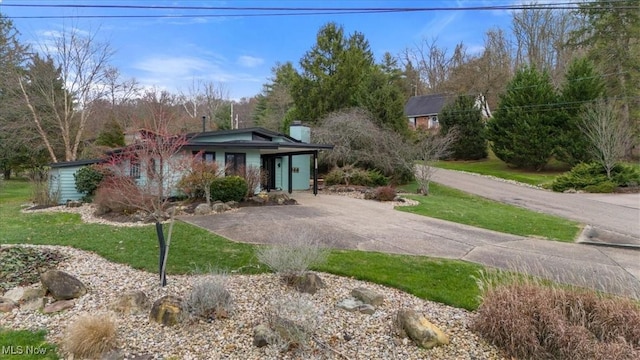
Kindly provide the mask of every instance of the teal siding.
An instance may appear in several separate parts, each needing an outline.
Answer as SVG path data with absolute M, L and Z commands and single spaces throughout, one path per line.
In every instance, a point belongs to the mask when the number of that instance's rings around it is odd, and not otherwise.
M 238 134 L 229 134 L 213 135 L 196 138 L 198 142 L 209 142 L 213 143 L 231 141 L 248 141 L 252 140 L 252 133 L 240 133 Z
M 292 175 L 293 186 L 293 190 L 309 190 L 309 181 L 311 177 L 310 170 L 310 163 L 311 155 L 296 155 L 292 157 L 292 166 L 295 170 Z
M 58 196 L 58 204 L 64 204 L 69 200 L 79 200 L 84 196 L 76 190 L 74 174 L 84 166 L 73 166 L 75 167 L 52 168 L 49 173 L 49 191 L 52 196 Z

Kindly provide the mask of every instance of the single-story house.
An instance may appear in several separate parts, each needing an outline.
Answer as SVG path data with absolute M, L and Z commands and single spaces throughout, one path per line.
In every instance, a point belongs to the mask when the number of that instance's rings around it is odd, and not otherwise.
M 215 161 L 221 169 L 233 169 L 257 167 L 265 171 L 266 177 L 258 190 L 285 190 L 290 193 L 294 190 L 309 190 L 311 186 L 317 195 L 317 159 L 319 151 L 333 149 L 332 145 L 310 143 L 310 128 L 297 121 L 290 126 L 290 136 L 257 127 L 251 128 L 194 133 L 186 135 L 186 144 L 182 146 L 182 154 L 194 154 L 201 153 L 205 161 Z M 49 187 L 51 194 L 59 199 L 60 203 L 81 199 L 83 195 L 76 190 L 74 174 L 82 167 L 103 162 L 104 158 L 51 164 Z M 132 168 L 137 176 L 144 176 L 144 171 Z
M 455 99 L 456 95 L 440 94 L 430 94 L 432 95 L 414 96 L 409 99 L 405 105 L 404 112 L 408 120 L 409 127 L 413 129 L 420 128 L 430 130 L 436 130 L 439 126 L 439 121 L 438 117 L 444 106 L 450 101 Z M 476 98 L 476 106 L 482 110 L 482 116 L 486 119 L 491 117 L 491 113 L 483 95 L 478 95 Z

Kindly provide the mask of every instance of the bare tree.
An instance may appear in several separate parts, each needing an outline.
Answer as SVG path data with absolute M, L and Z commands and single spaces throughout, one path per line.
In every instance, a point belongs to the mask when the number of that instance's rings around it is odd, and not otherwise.
M 59 161 L 53 148 L 51 134 L 45 131 L 42 121 L 42 112 L 52 114 L 55 125 L 59 130 L 55 135 L 61 137 L 64 148 L 64 160 L 69 161 L 76 160 L 87 122 L 91 115 L 91 103 L 103 96 L 104 74 L 113 53 L 108 43 L 99 42 L 96 37 L 97 33 L 85 35 L 79 29 L 66 29 L 53 38 L 53 43 L 51 47 L 44 45 L 43 50 L 54 62 L 59 72 L 59 78 L 50 77 L 46 81 L 39 81 L 37 87 L 31 87 L 35 92 L 27 91 L 27 80 L 22 73 L 16 74 L 24 100 L 39 134 L 48 150 L 53 162 Z M 59 96 L 58 88 L 60 81 L 69 96 Z
M 108 203 L 119 205 L 123 208 L 128 209 L 142 211 L 155 221 L 157 235 L 160 247 L 160 274 L 161 286 L 166 285 L 166 265 L 174 221 L 173 212 L 166 214 L 170 199 L 176 192 L 180 178 L 185 174 L 192 162 L 192 156 L 180 154 L 182 148 L 187 142 L 185 135 L 171 135 L 165 127 L 160 127 L 153 131 L 141 131 L 141 137 L 133 144 L 121 151 L 113 153 L 102 166 L 109 177 L 99 188 L 96 195 L 96 203 L 102 203 L 101 198 Z M 169 228 L 165 238 L 163 229 L 163 221 L 169 218 Z
M 590 150 L 597 161 L 604 167 L 608 178 L 611 178 L 611 172 L 617 162 L 623 158 L 628 148 L 633 145 L 633 136 L 629 122 L 625 121 L 620 115 L 619 108 L 613 103 L 601 100 L 585 109 L 580 127 L 590 143 Z
M 208 127 L 211 130 L 215 129 L 215 117 L 217 112 L 225 103 L 229 97 L 229 90 L 223 83 L 205 82 L 194 79 L 186 92 L 181 91 L 178 99 L 183 109 L 191 119 L 195 119 L 194 123 L 199 123 L 198 121 L 204 115 L 209 122 Z
M 421 84 L 416 84 L 418 92 L 437 93 L 442 91 L 445 83 L 449 77 L 451 68 L 455 62 L 463 60 L 465 56 L 463 43 L 456 45 L 456 50 L 452 56 L 448 56 L 446 48 L 442 48 L 437 45 L 437 39 L 430 40 L 425 39 L 413 48 L 404 50 L 402 57 L 405 67 L 410 63 L 419 71 Z
M 185 131 L 185 126 L 180 109 L 180 105 L 178 96 L 167 91 L 156 88 L 150 88 L 145 91 L 137 101 L 137 106 L 139 121 L 135 126 L 147 129 L 162 129 L 162 132 L 176 133 Z
M 332 113 L 326 116 L 317 127 L 313 129 L 312 136 L 315 142 L 322 143 L 330 143 L 334 145 L 334 149 L 329 152 L 323 152 L 320 156 L 321 161 L 331 166 L 340 166 L 349 165 L 376 168 L 388 176 L 395 176 L 413 171 L 413 162 L 414 158 L 411 146 L 398 133 L 378 127 L 375 123 L 372 115 L 367 111 L 358 107 Z
M 521 10 L 512 12 L 512 29 L 516 44 L 516 66 L 526 65 L 533 66 L 540 70 L 545 70 L 549 71 L 555 83 L 559 82 L 564 72 L 564 66 L 571 58 L 572 50 L 565 46 L 570 32 L 575 26 L 569 12 L 542 8 L 533 1 L 530 8 L 526 7 Z
M 457 129 L 452 128 L 444 135 L 441 134 L 423 133 L 422 137 L 416 147 L 417 157 L 424 162 L 416 166 L 415 177 L 418 184 L 418 193 L 425 195 L 429 195 L 429 186 L 433 175 L 437 169 L 434 164 L 451 154 L 451 148 L 456 141 L 459 135 Z

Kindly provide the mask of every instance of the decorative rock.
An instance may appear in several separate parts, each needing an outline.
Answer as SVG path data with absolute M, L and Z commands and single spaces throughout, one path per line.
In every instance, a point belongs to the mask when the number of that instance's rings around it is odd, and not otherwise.
M 364 305 L 362 301 L 357 300 L 353 298 L 346 298 L 338 303 L 336 306 L 347 311 L 352 312 L 358 311 L 359 307 Z
M 40 297 L 42 298 L 35 298 L 21 304 L 21 309 L 29 311 L 37 311 L 41 309 L 45 306 L 46 302 L 46 298 Z
M 364 199 L 367 200 L 376 200 L 376 195 L 375 191 L 369 189 L 365 191 L 364 192 Z
M 235 201 L 229 201 L 224 204 L 226 205 L 231 209 L 237 208 L 239 207 L 239 203 Z
M 449 339 L 447 335 L 425 318 L 419 315 L 416 311 L 408 309 L 398 310 L 397 316 L 398 324 L 405 333 L 419 346 L 428 349 L 441 345 L 445 345 L 449 344 Z
M 258 324 L 254 329 L 253 342 L 254 346 L 259 347 L 263 347 L 269 345 L 269 340 L 274 337 L 274 333 L 271 328 L 264 324 Z
M 194 209 L 194 214 L 197 215 L 207 215 L 211 213 L 212 209 L 208 204 L 204 203 L 200 204 Z
M 67 300 L 82 297 L 87 291 L 85 285 L 75 277 L 67 273 L 56 270 L 49 270 L 41 275 L 41 282 L 44 289 L 50 293 L 57 300 Z
M 304 293 L 314 294 L 320 289 L 325 287 L 325 285 L 321 278 L 315 273 L 307 273 L 295 278 L 293 281 L 293 285 L 295 288 L 297 290 Z
M 13 300 L 9 298 L 4 297 L 0 297 L 0 312 L 11 312 L 13 309 L 18 308 L 18 304 Z
M 352 290 L 351 295 L 355 298 L 363 302 L 363 303 L 375 306 L 379 306 L 383 304 L 384 300 L 382 295 L 372 290 L 367 288 L 360 287 Z
M 361 313 L 365 314 L 372 315 L 374 314 L 376 310 L 375 307 L 369 304 L 363 304 L 356 309 Z
M 10 299 L 14 301 L 15 302 L 19 302 L 22 298 L 26 289 L 25 287 L 16 287 L 9 290 L 4 294 L 4 298 Z
M 42 298 L 47 294 L 45 290 L 41 288 L 33 288 L 17 287 L 10 290 L 5 293 L 4 297 L 12 300 L 17 303 L 22 304 L 30 303 L 35 300 L 39 300 L 41 304 L 43 300 Z
M 109 309 L 117 313 L 133 315 L 143 313 L 149 310 L 150 306 L 149 299 L 143 291 L 133 291 L 120 295 L 117 300 L 108 305 Z
M 74 300 L 60 300 L 48 305 L 44 307 L 43 312 L 47 314 L 50 313 L 60 312 L 61 311 L 72 308 L 75 304 Z
M 150 319 L 165 326 L 172 326 L 181 322 L 184 318 L 186 313 L 183 304 L 183 300 L 177 296 L 167 295 L 156 300 L 151 308 L 150 315 Z
M 82 202 L 80 201 L 69 200 L 68 202 L 67 200 L 66 206 L 69 208 L 75 208 L 80 207 L 82 206 Z
M 220 203 L 216 203 L 212 204 L 211 209 L 214 213 L 221 213 L 232 209 L 230 207 L 224 203 L 218 202 Z

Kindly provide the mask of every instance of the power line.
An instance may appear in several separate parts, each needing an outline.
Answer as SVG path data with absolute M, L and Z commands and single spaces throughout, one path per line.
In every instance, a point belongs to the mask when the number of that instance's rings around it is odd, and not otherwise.
M 12 18 L 23 19 L 90 18 L 178 18 L 251 17 L 288 16 L 331 15 L 366 14 L 389 13 L 451 11 L 485 11 L 508 10 L 534 10 L 538 9 L 557 10 L 577 10 L 584 6 L 585 2 L 559 2 L 555 3 L 522 5 L 495 5 L 451 7 L 249 7 L 227 6 L 188 6 L 176 5 L 172 6 L 158 5 L 125 5 L 103 4 L 36 4 L 32 3 L 24 4 L 1 4 L 5 7 L 11 7 L 45 9 L 90 9 L 115 10 L 180 10 L 217 11 L 224 12 L 233 11 L 236 13 L 196 14 L 170 14 L 148 15 L 41 15 L 17 16 Z M 619 10 L 640 10 L 640 4 L 636 6 L 630 5 L 614 6 Z M 607 4 L 621 3 L 618 1 L 611 1 Z

